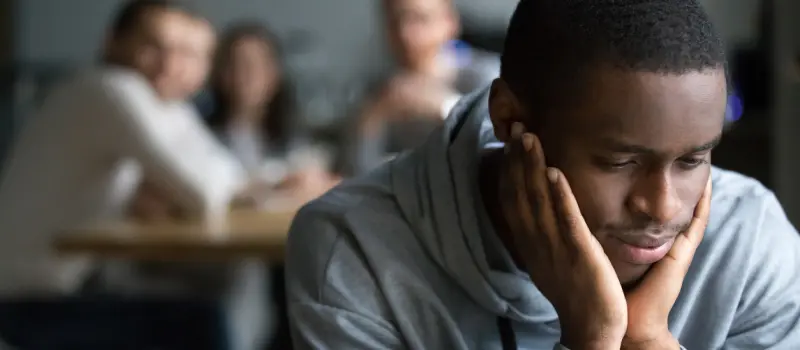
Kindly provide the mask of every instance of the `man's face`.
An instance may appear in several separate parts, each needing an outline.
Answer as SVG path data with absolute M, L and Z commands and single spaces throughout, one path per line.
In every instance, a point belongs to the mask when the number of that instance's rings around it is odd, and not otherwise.
M 143 15 L 140 26 L 124 37 L 113 40 L 109 45 L 110 54 L 118 61 L 142 73 L 150 82 L 156 91 L 162 98 L 170 100 L 179 99 L 185 95 L 183 84 L 183 80 L 186 58 L 188 54 L 184 37 L 187 31 L 188 16 L 182 12 L 162 9 L 152 9 Z
M 561 115 L 536 116 L 535 106 L 530 106 L 525 115 L 547 118 L 547 125 L 539 133 L 548 164 L 560 168 L 567 177 L 587 224 L 603 247 L 623 284 L 629 284 L 638 280 L 652 264 L 664 257 L 677 234 L 687 227 L 710 174 L 710 151 L 718 141 L 722 130 L 727 98 L 724 70 L 710 70 L 679 75 L 669 75 L 649 73 L 630 73 L 609 69 L 592 76 L 583 99 Z
M 388 31 L 393 49 L 401 63 L 410 68 L 414 68 L 418 66 L 423 66 L 438 55 L 443 45 L 456 36 L 458 31 L 458 19 L 449 0 L 385 0 L 386 6 Z

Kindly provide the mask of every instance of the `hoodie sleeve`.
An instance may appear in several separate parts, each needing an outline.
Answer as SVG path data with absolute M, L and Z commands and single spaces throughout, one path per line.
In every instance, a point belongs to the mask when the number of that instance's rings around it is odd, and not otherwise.
M 752 248 L 747 276 L 747 283 L 739 304 L 739 309 L 723 349 L 800 349 L 800 236 L 788 219 L 774 195 L 769 192 L 760 220 L 759 231 Z
M 336 209 L 316 201 L 303 208 L 294 219 L 287 244 L 286 275 L 289 321 L 295 347 L 299 349 L 406 349 L 405 342 L 389 316 L 391 314 L 363 255 L 349 236 Z

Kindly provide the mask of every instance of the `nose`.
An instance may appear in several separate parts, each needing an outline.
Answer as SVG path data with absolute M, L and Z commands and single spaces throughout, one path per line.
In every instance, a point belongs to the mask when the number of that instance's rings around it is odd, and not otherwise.
M 665 225 L 673 221 L 679 213 L 682 205 L 670 178 L 669 171 L 654 171 L 639 179 L 629 197 L 629 205 L 631 210 L 635 213 L 645 215 L 656 224 Z

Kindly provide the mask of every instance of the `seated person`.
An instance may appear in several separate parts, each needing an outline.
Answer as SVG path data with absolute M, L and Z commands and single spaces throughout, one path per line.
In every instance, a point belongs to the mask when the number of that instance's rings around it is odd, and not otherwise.
M 710 166 L 711 151 L 720 139 L 728 96 L 724 47 L 698 0 L 649 1 L 633 0 L 521 0 L 511 19 L 502 56 L 500 77 L 487 89 L 473 93 L 457 104 L 446 124 L 421 147 L 386 164 L 366 176 L 346 182 L 301 210 L 294 220 L 287 247 L 287 289 L 293 338 L 297 348 L 422 349 L 680 349 L 800 349 L 800 238 L 773 193 L 751 178 Z
M 175 82 L 180 82 L 180 92 L 165 103 L 172 109 L 172 116 L 169 121 L 164 119 L 163 123 L 172 123 L 171 129 L 185 132 L 189 131 L 196 134 L 205 134 L 193 138 L 209 140 L 208 132 L 201 122 L 201 117 L 193 104 L 187 100 L 197 93 L 204 85 L 210 69 L 210 62 L 215 46 L 215 30 L 206 19 L 196 15 L 191 16 L 187 14 L 176 25 L 183 23 L 183 35 L 180 41 L 175 43 L 175 50 L 180 52 L 182 69 L 179 79 Z M 170 198 L 170 194 L 165 192 L 149 181 L 143 181 L 138 184 L 135 197 L 129 205 L 127 213 L 140 220 L 147 221 L 173 220 L 183 214 L 175 201 Z M 132 178 L 140 177 L 141 169 L 133 162 L 129 166 Z
M 487 84 L 497 76 L 497 60 L 493 55 L 470 48 L 455 40 L 459 32 L 459 16 L 452 0 L 383 0 L 389 42 L 399 68 L 391 76 L 381 80 L 381 86 L 373 90 L 377 93 L 369 97 L 357 121 L 357 149 L 352 152 L 356 159 L 351 160 L 354 171 L 359 172 L 370 169 L 385 159 L 387 155 L 407 149 L 420 144 L 432 130 L 439 126 L 459 97 L 463 94 Z
M 216 111 L 207 118 L 209 126 L 239 159 L 253 176 L 288 189 L 313 192 L 313 197 L 332 187 L 334 179 L 327 171 L 321 154 L 299 165 L 298 156 L 311 149 L 300 131 L 302 126 L 298 117 L 292 90 L 284 73 L 278 39 L 261 24 L 242 24 L 231 29 L 224 35 L 217 53 L 211 81 L 211 93 L 216 103 Z
M 249 178 L 241 166 L 199 123 L 182 120 L 168 104 L 186 97 L 182 83 L 185 55 L 180 46 L 188 13 L 170 1 L 132 1 L 124 7 L 112 26 L 102 66 L 79 75 L 53 91 L 37 115 L 29 119 L 17 136 L 0 183 L 0 224 L 3 235 L 0 294 L 74 292 L 89 270 L 87 261 L 57 259 L 50 250 L 51 238 L 61 229 L 83 225 L 93 221 L 121 218 L 139 182 L 149 183 L 168 196 L 184 214 L 196 217 L 215 216 L 227 212 L 230 201 L 249 187 Z
M 224 262 L 181 261 L 159 262 L 147 261 L 143 262 L 115 261 L 104 263 L 96 289 L 122 299 L 125 304 L 135 300 L 159 300 L 163 310 L 175 309 L 194 302 L 205 308 L 206 313 L 196 314 L 199 319 L 210 318 L 220 325 L 211 337 L 226 339 L 218 344 L 204 344 L 205 348 L 258 349 L 264 346 L 273 332 L 275 323 L 270 300 L 270 277 L 262 261 L 242 259 Z M 206 126 L 193 104 L 186 101 L 197 93 L 206 82 L 216 44 L 215 31 L 208 21 L 197 15 L 184 17 L 184 28 L 179 42 L 174 45 L 181 54 L 180 94 L 166 102 L 171 111 L 170 118 L 162 121 L 182 137 L 182 143 L 173 147 L 194 148 L 199 139 L 221 145 Z M 171 199 L 170 193 L 164 191 L 151 181 L 142 181 L 139 185 L 136 196 L 130 207 L 130 214 L 143 221 L 173 220 L 181 215 L 179 203 Z M 137 325 L 137 329 L 150 329 L 153 316 Z M 189 324 L 174 330 L 190 332 L 198 330 Z

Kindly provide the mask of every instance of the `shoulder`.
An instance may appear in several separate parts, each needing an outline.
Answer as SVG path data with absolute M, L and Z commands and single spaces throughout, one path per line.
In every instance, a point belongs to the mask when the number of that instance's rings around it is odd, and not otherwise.
M 387 304 L 378 286 L 379 280 L 371 263 L 376 255 L 382 255 L 387 244 L 383 239 L 390 230 L 383 230 L 377 226 L 368 224 L 371 218 L 381 217 L 400 218 L 399 211 L 394 209 L 394 200 L 385 177 L 389 174 L 377 172 L 367 176 L 346 181 L 318 199 L 311 202 L 300 210 L 293 221 L 288 240 L 286 262 L 289 302 L 313 302 L 370 316 L 376 319 L 383 319 L 388 312 Z M 383 224 L 392 226 L 391 219 Z
M 713 190 L 710 216 L 706 234 L 707 240 L 719 249 L 723 249 L 728 253 L 760 259 L 756 256 L 787 249 L 794 251 L 800 247 L 800 236 L 785 214 L 782 207 L 774 193 L 756 180 L 732 171 L 715 168 L 712 170 Z M 779 254 L 773 254 L 776 258 Z
M 119 68 L 96 67 L 78 72 L 59 83 L 47 94 L 39 113 L 64 117 L 96 120 L 100 116 L 104 121 L 106 116 L 119 114 L 119 105 L 129 105 L 134 104 L 138 101 L 144 101 L 144 105 L 156 100 L 154 93 L 145 79 L 135 72 Z
M 731 333 L 750 335 L 763 332 L 782 335 L 784 342 L 799 338 L 795 332 L 790 335 L 787 331 L 795 329 L 800 311 L 800 235 L 789 220 L 775 195 L 756 180 L 730 171 L 714 169 L 712 206 L 708 229 L 704 240 L 694 257 L 701 262 L 698 267 L 692 266 L 697 271 L 704 271 L 698 280 L 716 284 L 718 300 L 725 300 L 734 294 L 738 299 L 730 302 L 737 308 Z M 744 339 L 749 345 L 744 348 L 765 348 L 769 346 L 752 344 L 753 339 Z M 756 337 L 754 341 L 775 341 L 774 337 Z
M 287 250 L 289 269 L 299 269 L 324 274 L 332 260 L 347 255 L 358 260 L 364 254 L 362 245 L 356 243 L 366 236 L 370 239 L 380 240 L 381 230 L 373 230 L 374 226 L 370 225 L 373 218 L 380 217 L 400 218 L 400 212 L 396 205 L 390 184 L 390 175 L 387 167 L 381 167 L 363 176 L 346 180 L 319 198 L 305 205 L 294 218 L 289 234 Z
M 346 248 L 338 244 L 343 239 L 354 234 L 353 218 L 358 219 L 362 214 L 364 210 L 391 212 L 394 201 L 388 179 L 389 174 L 380 169 L 364 176 L 346 180 L 319 198 L 307 204 L 299 210 L 293 221 L 289 235 L 289 245 L 287 249 L 292 258 L 299 256 L 306 258 L 320 258 L 318 262 L 324 264 L 336 250 Z
M 712 204 L 709 224 L 722 224 L 727 220 L 735 218 L 743 219 L 753 222 L 761 221 L 766 209 L 776 206 L 780 208 L 774 193 L 768 189 L 764 185 L 752 178 L 735 172 L 714 167 L 712 171 Z
M 152 90 L 145 77 L 133 70 L 119 67 L 103 67 L 89 74 L 98 84 L 109 87 L 133 89 L 143 89 Z
M 77 79 L 77 83 L 84 88 L 87 92 L 91 93 L 94 99 L 116 105 L 121 104 L 126 105 L 130 104 L 147 105 L 147 106 L 160 104 L 160 100 L 150 84 L 143 75 L 133 70 L 120 67 L 99 67 L 86 72 L 80 75 Z

